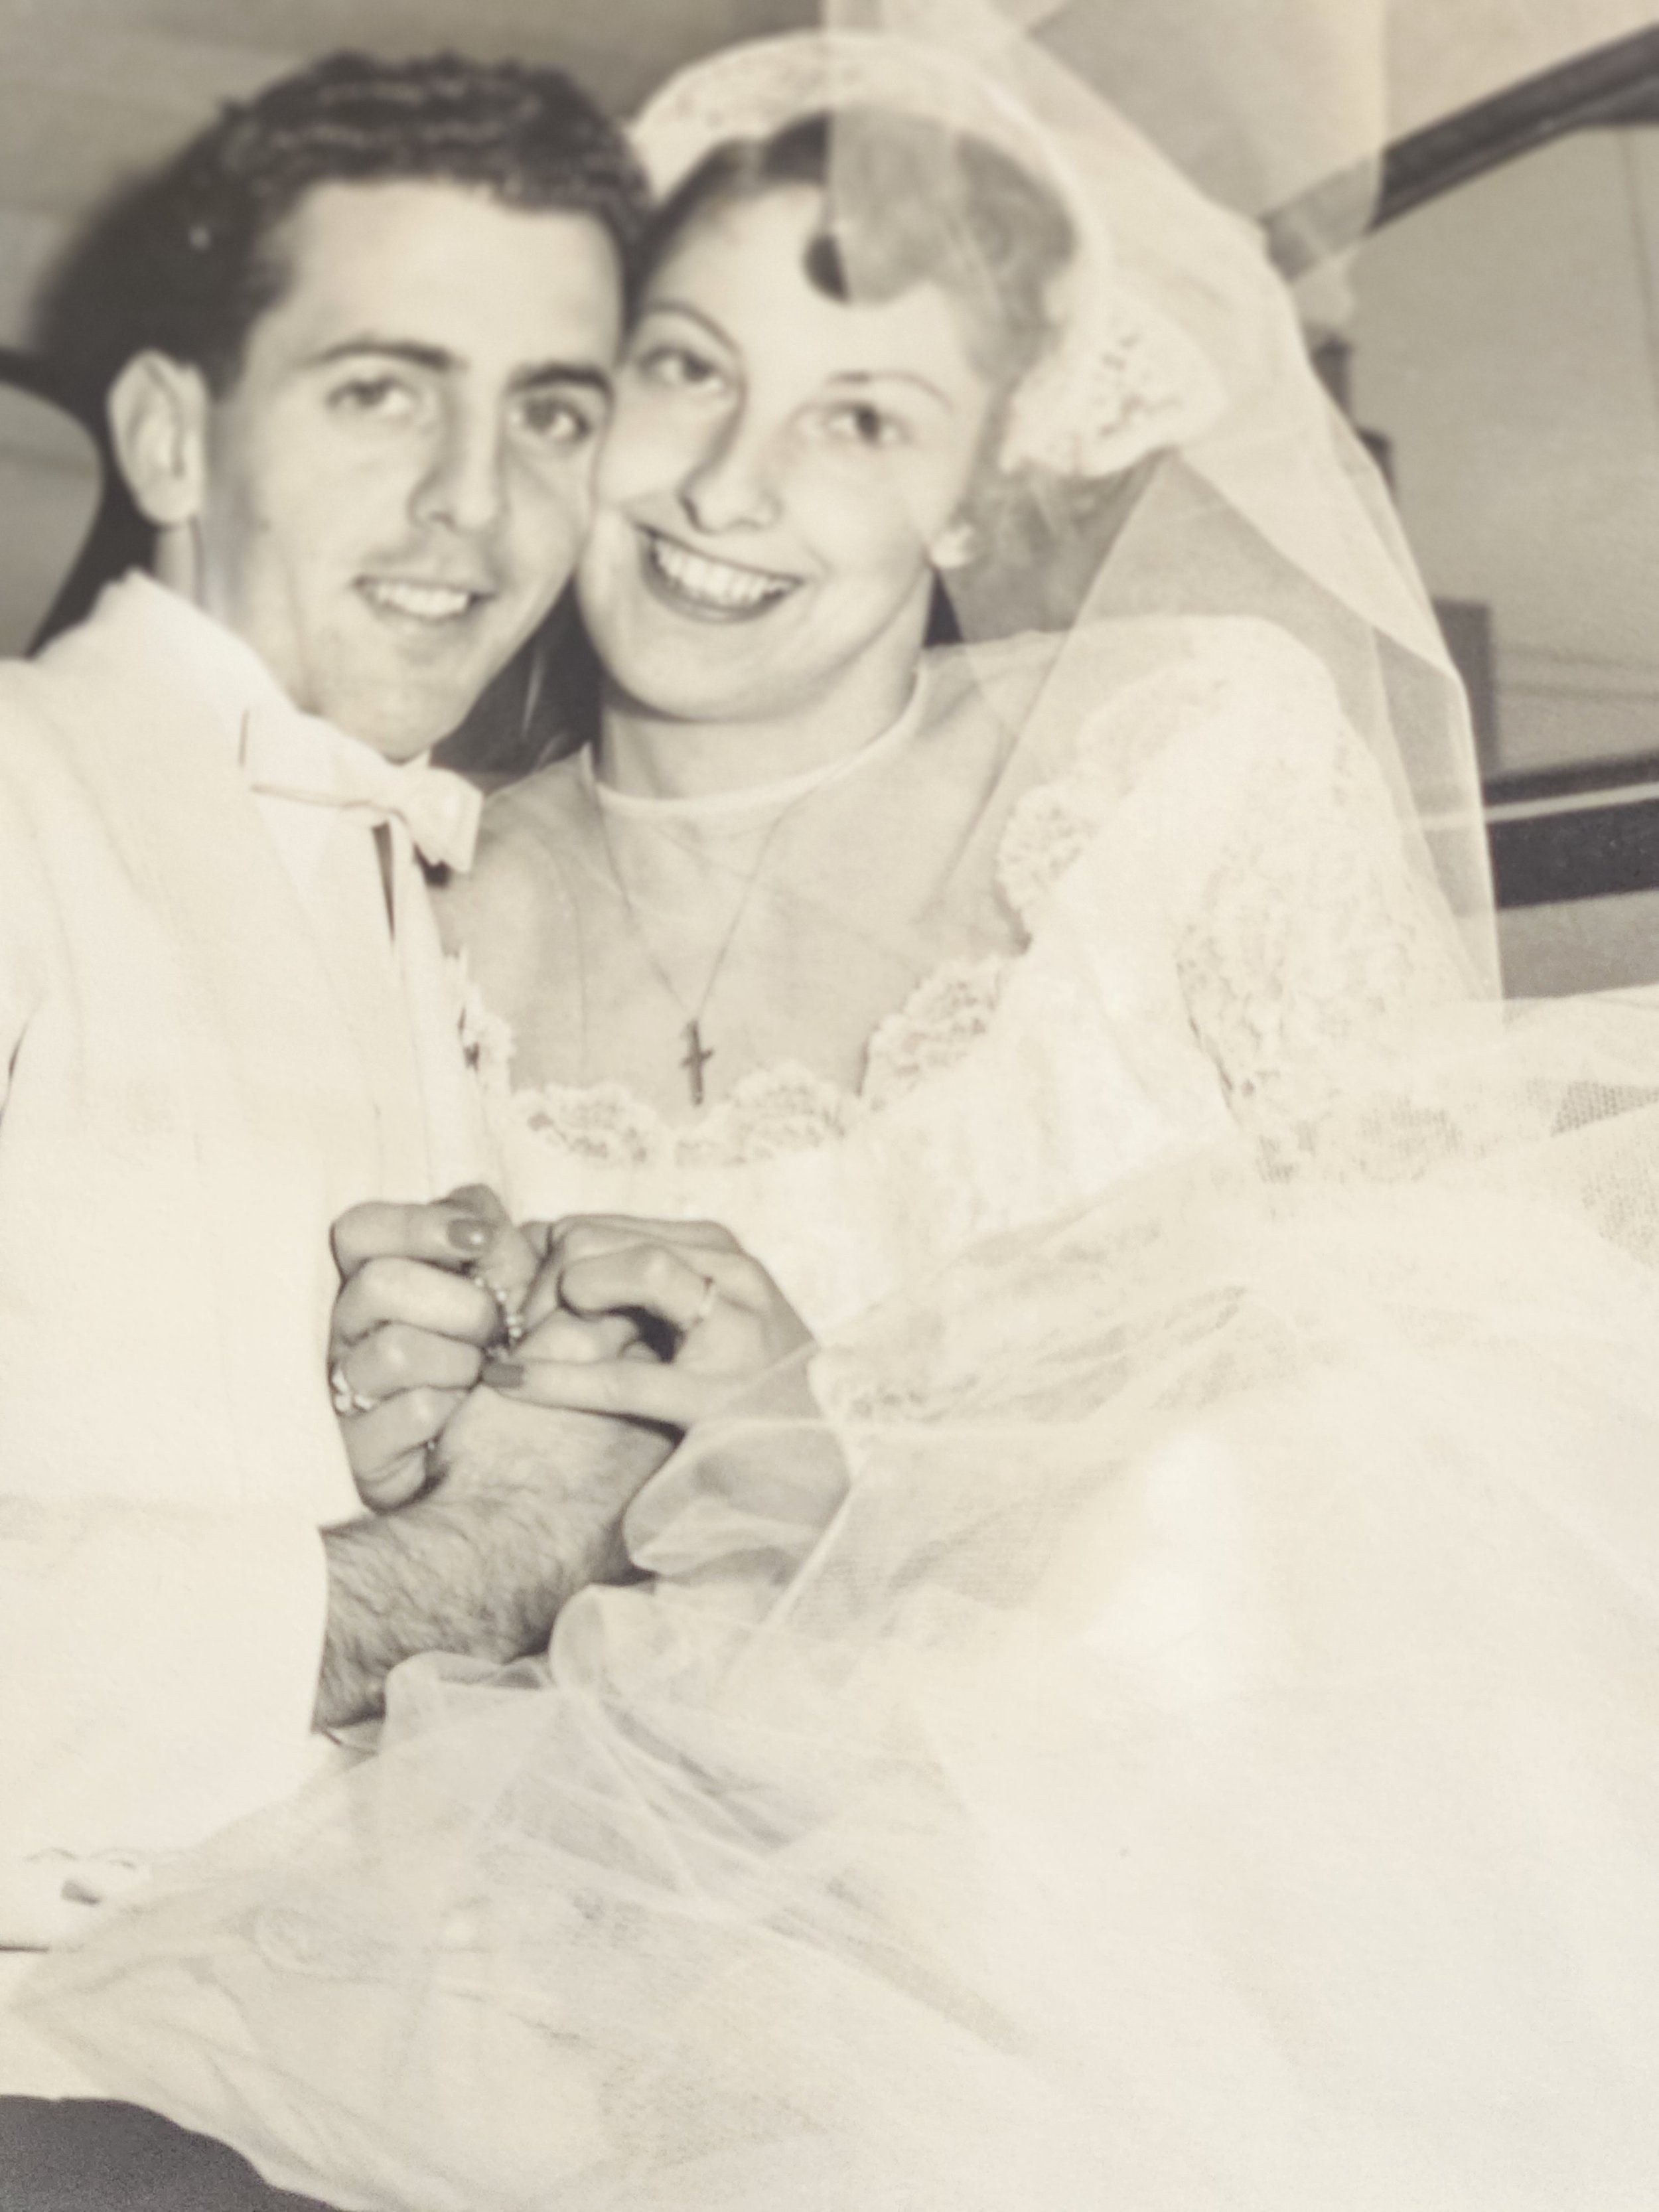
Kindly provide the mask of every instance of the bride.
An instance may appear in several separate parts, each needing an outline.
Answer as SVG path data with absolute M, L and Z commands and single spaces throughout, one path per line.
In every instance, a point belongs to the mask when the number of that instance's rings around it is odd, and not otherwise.
M 599 480 L 582 600 L 609 678 L 596 745 L 501 801 L 479 885 L 456 903 L 516 1209 L 729 1218 L 819 1334 L 817 1419 L 758 1411 L 698 1431 L 627 1517 L 635 1578 L 574 1601 L 543 1667 L 473 1678 L 441 1661 L 402 1670 L 378 1760 L 185 1861 L 33 1981 L 34 2012 L 119 2091 L 231 2139 L 284 2185 L 402 2212 L 570 2208 L 874 2208 L 1636 2207 L 1659 2154 L 1654 1615 L 1659 1426 L 1648 1041 L 1634 1018 L 1503 1024 L 1480 997 L 1478 817 L 1455 690 L 1378 497 L 1317 402 L 1287 308 L 1250 243 L 1006 28 L 954 6 L 937 43 L 870 38 L 741 49 L 670 87 L 639 127 L 666 198 Z M 583 1402 L 583 1373 L 526 1343 L 514 1395 Z M 684 1313 L 675 1367 L 714 1318 Z
M 925 49 L 875 58 L 854 40 L 732 55 L 665 93 L 641 120 L 637 139 L 666 198 L 657 222 L 600 468 L 579 595 L 606 678 L 596 742 L 496 801 L 475 874 L 453 889 L 447 921 L 473 972 L 476 1034 L 518 1214 L 615 1213 L 728 1222 L 818 1330 L 842 1323 L 973 1239 L 1041 1217 L 1242 1117 L 1264 1129 L 1332 1043 L 1459 990 L 1467 971 L 1419 841 L 1401 830 L 1385 781 L 1407 765 L 1455 790 L 1462 706 L 1413 583 L 1390 556 L 1370 489 L 1307 457 L 1336 436 L 1289 317 L 1242 237 L 1197 202 L 1137 212 L 1168 228 L 1134 246 L 1016 108 Z M 1271 395 L 1227 390 L 1234 363 L 1175 319 L 1194 261 L 1240 295 L 1203 335 Z M 1348 632 L 1329 653 L 1342 687 L 1288 635 L 1311 570 Z M 1021 635 L 1034 568 L 1079 568 L 1092 538 L 1103 572 Z M 1120 125 L 1106 192 L 1154 189 Z M 1389 656 L 1411 662 L 1425 699 L 1393 708 L 1382 696 Z M 1358 550 L 1331 577 L 1319 541 L 1345 529 Z M 1200 497 L 1274 544 L 1242 550 Z M 1296 511 L 1311 477 L 1329 510 L 1314 528 Z M 1368 755 L 1348 716 L 1371 716 L 1378 755 Z

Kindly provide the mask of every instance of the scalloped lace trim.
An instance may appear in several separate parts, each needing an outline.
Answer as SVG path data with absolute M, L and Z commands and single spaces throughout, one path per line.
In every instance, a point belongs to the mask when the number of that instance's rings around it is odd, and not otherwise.
M 884 1111 L 929 1080 L 959 1065 L 990 1029 L 1012 959 L 949 960 L 925 978 L 899 1010 L 882 1021 L 870 1041 L 864 1082 L 854 1093 L 793 1060 L 752 1071 L 694 1124 L 674 1124 L 619 1081 L 515 1090 L 510 1076 L 515 1042 L 510 1024 L 489 1009 L 467 974 L 464 957 L 453 963 L 461 998 L 463 1047 L 491 1099 L 506 1100 L 522 1125 L 589 1164 L 635 1170 L 659 1165 L 740 1167 L 843 1140 L 860 1118 Z
M 933 1079 L 961 1064 L 991 1027 L 1012 961 L 1009 957 L 994 956 L 975 962 L 957 958 L 942 963 L 915 989 L 902 1008 L 879 1024 L 870 1042 L 860 1099 L 868 1110 L 878 1112 Z

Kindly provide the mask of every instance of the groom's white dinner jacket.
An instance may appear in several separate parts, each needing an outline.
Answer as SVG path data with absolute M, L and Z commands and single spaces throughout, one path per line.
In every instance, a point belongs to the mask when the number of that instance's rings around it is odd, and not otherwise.
M 335 1282 L 327 1238 L 331 1218 L 365 1196 L 428 1197 L 483 1170 L 477 1123 L 420 869 L 400 821 L 376 834 L 373 815 L 251 781 L 250 755 L 281 761 L 285 720 L 305 742 L 356 745 L 294 711 L 259 659 L 240 641 L 161 585 L 136 574 L 109 589 L 89 620 L 33 662 L 0 668 L 0 1942 L 27 1940 L 3 1924 L 8 1893 L 23 1899 L 52 1854 L 149 1853 L 180 1845 L 294 1784 L 318 1754 L 310 1729 L 326 1600 L 320 1529 L 357 1509 L 326 1391 L 325 1334 Z

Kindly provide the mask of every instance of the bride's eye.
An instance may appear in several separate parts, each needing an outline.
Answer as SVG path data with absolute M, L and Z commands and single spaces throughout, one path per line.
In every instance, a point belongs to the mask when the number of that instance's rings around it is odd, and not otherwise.
M 372 422 L 396 424 L 412 420 L 420 408 L 420 395 L 406 380 L 389 373 L 355 374 L 331 388 L 327 402 L 331 411 L 346 417 Z
M 725 392 L 728 380 L 720 363 L 682 343 L 659 342 L 644 348 L 635 356 L 632 366 L 640 378 L 657 389 L 709 397 Z
M 826 435 L 836 442 L 875 450 L 902 446 L 911 441 L 910 427 L 898 416 L 868 402 L 848 402 L 833 404 L 823 410 L 821 420 Z

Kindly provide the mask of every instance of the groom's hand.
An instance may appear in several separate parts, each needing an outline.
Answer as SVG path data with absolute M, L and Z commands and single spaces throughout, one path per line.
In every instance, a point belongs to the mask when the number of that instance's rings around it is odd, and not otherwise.
M 511 1224 L 494 1193 L 479 1185 L 427 1205 L 373 1203 L 355 1207 L 334 1225 L 334 1249 L 343 1282 L 331 1328 L 330 1376 L 352 1473 L 364 1502 L 377 1510 L 390 1510 L 417 1496 L 431 1476 L 428 1451 L 477 1380 L 485 1351 L 505 1346 L 535 1272 L 537 1255 Z
M 545 1232 L 516 1230 L 492 1191 L 473 1187 L 428 1205 L 374 1203 L 357 1206 L 336 1223 L 333 1243 L 343 1279 L 331 1326 L 329 1371 L 349 1462 L 361 1498 L 375 1511 L 392 1510 L 420 1496 L 439 1471 L 434 1449 L 477 1382 L 485 1353 L 510 1351 L 522 1317 L 536 1310 L 536 1277 L 544 1262 Z M 551 1333 L 561 1358 L 575 1363 L 615 1358 L 635 1334 L 632 1322 L 610 1316 L 586 1321 L 568 1315 Z

